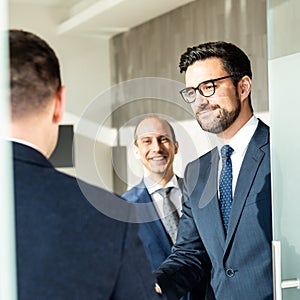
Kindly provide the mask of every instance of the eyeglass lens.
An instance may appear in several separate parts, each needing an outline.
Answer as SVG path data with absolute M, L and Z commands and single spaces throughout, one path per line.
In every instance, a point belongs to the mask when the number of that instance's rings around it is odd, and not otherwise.
M 198 90 L 201 95 L 205 97 L 209 97 L 213 95 L 215 92 L 216 87 L 215 86 L 215 82 L 221 80 L 232 77 L 234 75 L 229 75 L 215 79 L 208 80 L 201 83 L 195 88 L 193 87 L 189 87 L 182 90 L 180 92 L 183 98 L 187 103 L 191 103 L 195 101 L 196 99 L 196 91 Z

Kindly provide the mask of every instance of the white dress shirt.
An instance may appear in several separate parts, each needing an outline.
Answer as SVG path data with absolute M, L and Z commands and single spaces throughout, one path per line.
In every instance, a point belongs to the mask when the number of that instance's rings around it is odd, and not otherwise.
M 240 171 L 241 166 L 247 149 L 250 141 L 257 127 L 258 123 L 258 119 L 253 115 L 250 120 L 241 128 L 227 144 L 231 146 L 234 150 L 231 156 L 232 164 L 232 194 L 234 195 L 235 190 L 238 176 Z M 219 165 L 218 173 L 219 175 L 218 177 L 219 179 L 222 167 L 222 161 L 220 158 Z M 220 150 L 223 145 L 218 145 L 218 150 L 221 158 Z
M 35 145 L 25 140 L 16 138 L 8 138 L 9 141 L 19 143 L 30 147 L 35 149 L 39 151 Z
M 144 180 L 145 185 L 151 197 L 156 210 L 160 218 L 164 218 L 163 209 L 163 198 L 157 191 L 162 188 L 173 187 L 169 195 L 169 197 L 170 201 L 174 204 L 177 210 L 179 216 L 181 216 L 182 202 L 182 193 L 177 180 L 176 175 L 174 175 L 165 187 L 163 187 L 150 179 L 149 177 L 145 177 Z

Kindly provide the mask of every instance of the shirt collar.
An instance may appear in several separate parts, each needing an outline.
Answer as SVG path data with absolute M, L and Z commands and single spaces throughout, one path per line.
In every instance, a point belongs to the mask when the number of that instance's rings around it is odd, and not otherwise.
M 150 178 L 148 177 L 144 177 L 144 183 L 150 195 L 151 194 L 155 193 L 158 190 L 162 188 L 172 187 L 179 188 L 179 187 L 176 175 L 174 174 L 170 181 L 169 181 L 165 187 L 162 187 L 162 185 L 158 184 Z
M 36 146 L 33 144 L 25 140 L 16 138 L 8 138 L 9 141 L 14 142 L 28 146 L 37 150 L 38 150 Z
M 258 125 L 258 119 L 253 115 L 249 120 L 232 138 L 228 144 L 234 149 L 234 153 L 239 153 L 242 155 L 244 154 L 251 139 Z M 222 143 L 222 145 L 218 145 L 219 154 L 220 150 L 223 145 Z

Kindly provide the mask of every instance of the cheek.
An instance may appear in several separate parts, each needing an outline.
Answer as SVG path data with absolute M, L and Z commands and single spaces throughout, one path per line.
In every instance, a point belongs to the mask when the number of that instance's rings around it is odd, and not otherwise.
M 175 156 L 176 152 L 177 152 L 175 147 L 169 147 L 167 150 L 169 154 L 169 160 L 173 160 Z
M 196 101 L 190 104 L 190 105 L 194 113 L 198 110 L 197 109 Z
M 140 146 L 138 150 L 137 148 L 135 151 L 135 157 L 138 159 L 143 160 L 146 154 L 146 150 L 145 148 Z
M 143 148 L 145 149 L 140 150 L 140 156 L 142 161 L 143 159 L 143 161 L 147 160 L 147 157 L 150 151 L 151 150 L 147 148 Z
M 237 101 L 241 101 L 239 99 L 239 95 L 237 94 L 237 90 L 234 88 L 228 90 L 227 95 L 224 95 L 224 107 L 226 104 L 226 107 L 232 109 L 232 108 L 236 108 L 238 105 Z
M 235 93 L 231 93 L 229 96 L 227 92 L 227 94 L 221 95 L 220 96 L 218 100 L 219 100 L 216 104 L 222 109 L 224 109 L 230 111 L 236 108 L 237 106 L 237 101 Z

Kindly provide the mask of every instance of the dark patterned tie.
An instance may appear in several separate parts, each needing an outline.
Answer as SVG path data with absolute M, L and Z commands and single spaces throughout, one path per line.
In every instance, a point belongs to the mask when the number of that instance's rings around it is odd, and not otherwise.
M 173 243 L 174 244 L 176 240 L 179 218 L 175 205 L 171 202 L 169 198 L 169 194 L 172 188 L 173 187 L 168 187 L 170 188 L 164 188 L 160 189 L 157 191 L 163 198 L 163 212 L 164 216 L 162 219 L 162 221 Z
M 230 156 L 231 156 L 234 150 L 233 148 L 232 148 L 228 145 L 224 145 L 221 149 L 222 164 L 222 168 L 220 176 L 219 186 L 220 206 L 222 218 L 225 230 L 226 234 L 227 233 L 230 215 L 232 202 L 232 164 Z

